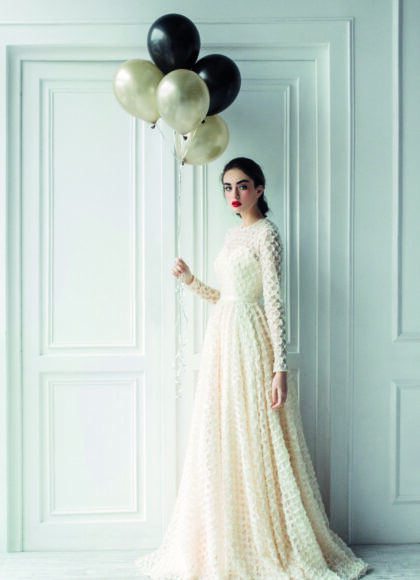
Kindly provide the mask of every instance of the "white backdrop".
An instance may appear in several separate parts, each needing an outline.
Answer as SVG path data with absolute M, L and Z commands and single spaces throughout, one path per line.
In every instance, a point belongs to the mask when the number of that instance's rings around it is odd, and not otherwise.
M 175 255 L 177 178 L 169 142 L 141 122 L 135 122 L 117 104 L 112 93 L 112 76 L 121 61 L 148 57 L 144 42 L 151 22 L 174 8 L 162 0 L 150 5 L 99 3 L 52 3 L 21 2 L 1 9 L 1 104 L 2 205 L 1 272 L 1 400 L 0 492 L 1 547 L 12 550 L 148 548 L 158 544 L 172 507 L 181 471 L 201 344 L 209 307 L 186 295 L 189 318 L 188 370 L 181 400 L 176 400 L 173 362 L 175 350 L 175 285 L 169 272 Z M 328 2 L 265 2 L 255 20 L 253 3 L 243 5 L 240 17 L 228 3 L 215 2 L 211 16 L 196 4 L 181 0 L 176 9 L 196 22 L 202 38 L 202 55 L 218 51 L 235 59 L 244 81 L 238 100 L 223 114 L 232 134 L 225 156 L 206 167 L 184 168 L 182 176 L 182 254 L 199 277 L 217 286 L 212 266 L 227 227 L 236 221 L 225 204 L 218 179 L 224 162 L 237 155 L 252 156 L 264 166 L 268 180 L 268 200 L 285 245 L 284 290 L 287 304 L 289 364 L 298 379 L 305 431 L 334 529 L 353 542 L 411 542 L 419 539 L 420 465 L 418 458 L 420 383 L 418 347 L 420 333 L 419 278 L 417 263 L 418 169 L 416 163 L 420 82 L 414 56 L 418 53 L 419 4 L 412 0 Z

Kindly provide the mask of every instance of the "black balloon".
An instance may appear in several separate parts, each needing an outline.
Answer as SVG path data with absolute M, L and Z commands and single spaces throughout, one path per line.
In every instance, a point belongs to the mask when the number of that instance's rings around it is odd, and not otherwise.
M 216 115 L 228 107 L 235 99 L 239 92 L 241 84 L 241 77 L 239 69 L 233 60 L 223 55 L 217 54 L 211 54 L 200 59 L 192 68 L 206 83 L 210 94 L 210 107 L 207 116 Z
M 201 45 L 199 33 L 193 22 L 183 15 L 177 14 L 167 14 L 157 19 L 153 24 L 148 32 L 147 43 L 149 53 L 153 61 L 160 70 L 165 74 L 179 68 L 191 69 L 198 57 Z

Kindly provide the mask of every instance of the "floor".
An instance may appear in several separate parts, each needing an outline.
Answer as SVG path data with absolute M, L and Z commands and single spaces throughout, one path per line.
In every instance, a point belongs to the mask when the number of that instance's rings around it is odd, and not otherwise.
M 0 554 L 0 580 L 140 580 L 147 578 L 137 572 L 133 562 L 140 554 L 134 551 L 124 552 L 33 553 Z M 378 545 L 352 546 L 355 553 L 364 559 L 370 564 L 372 569 L 366 576 L 366 580 L 420 580 L 420 544 L 408 545 Z

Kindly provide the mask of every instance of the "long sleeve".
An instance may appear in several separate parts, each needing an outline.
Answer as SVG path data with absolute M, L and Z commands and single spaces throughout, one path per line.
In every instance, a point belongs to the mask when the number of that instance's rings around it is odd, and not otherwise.
M 200 280 L 194 275 L 193 281 L 189 284 L 184 283 L 185 287 L 196 293 L 197 295 L 211 303 L 215 303 L 219 300 L 220 296 L 220 291 L 206 284 Z
M 261 241 L 260 254 L 262 273 L 264 307 L 271 335 L 274 354 L 274 359 L 273 372 L 287 370 L 286 329 L 286 317 L 285 308 L 282 296 L 281 285 L 281 278 L 283 255 L 283 248 L 278 229 L 274 226 L 266 229 L 263 234 Z

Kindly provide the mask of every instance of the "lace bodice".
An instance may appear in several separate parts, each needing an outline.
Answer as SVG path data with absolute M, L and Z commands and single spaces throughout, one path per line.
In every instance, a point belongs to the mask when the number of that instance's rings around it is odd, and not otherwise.
M 225 233 L 224 244 L 215 261 L 215 271 L 221 290 L 209 286 L 195 276 L 192 282 L 185 286 L 204 299 L 212 303 L 216 303 L 221 299 L 230 299 L 248 302 L 259 302 L 263 299 L 264 309 L 270 331 L 274 355 L 273 372 L 287 370 L 286 341 L 286 316 L 281 287 L 283 248 L 278 228 L 269 218 L 263 218 L 246 227 L 234 226 Z

